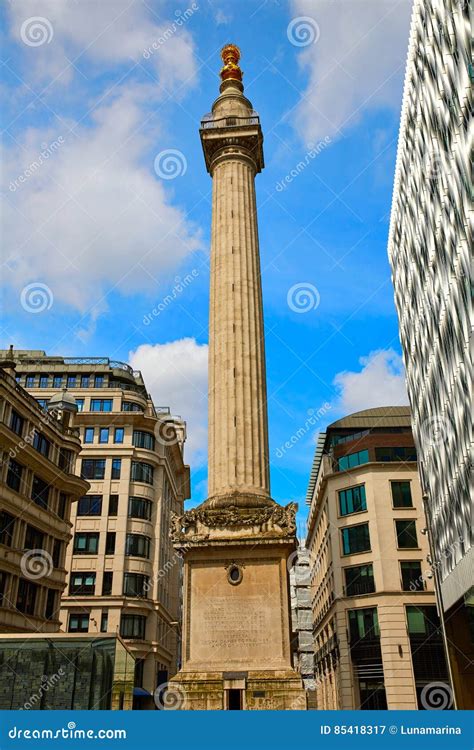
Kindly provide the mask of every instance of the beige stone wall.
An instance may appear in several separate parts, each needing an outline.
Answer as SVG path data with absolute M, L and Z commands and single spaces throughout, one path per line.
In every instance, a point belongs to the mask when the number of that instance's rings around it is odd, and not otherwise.
M 348 640 L 348 610 L 366 607 L 377 607 L 387 704 L 390 709 L 417 709 L 417 704 L 406 618 L 406 606 L 411 604 L 419 606 L 435 603 L 433 581 L 425 577 L 425 589 L 418 592 L 403 592 L 401 583 L 400 562 L 417 560 L 421 562 L 422 573 L 428 571 L 428 539 L 421 532 L 425 525 L 418 475 L 414 464 L 392 463 L 365 464 L 343 472 L 327 473 L 326 479 L 318 484 L 319 495 L 312 510 L 312 523 L 308 540 L 312 563 L 313 612 L 316 625 L 315 652 L 336 632 L 339 646 L 339 659 L 336 666 L 329 667 L 317 683 L 317 707 L 351 709 L 359 707 L 356 672 L 352 663 Z M 344 568 L 372 562 L 376 589 L 375 593 L 349 597 L 344 593 Z M 371 551 L 348 555 L 342 555 L 341 528 L 367 522 L 369 526 Z M 339 514 L 338 491 L 359 484 L 365 484 L 367 510 L 345 516 Z M 414 519 L 416 523 L 418 549 L 397 549 L 395 519 Z M 392 508 L 391 480 L 410 482 L 413 504 L 412 508 Z

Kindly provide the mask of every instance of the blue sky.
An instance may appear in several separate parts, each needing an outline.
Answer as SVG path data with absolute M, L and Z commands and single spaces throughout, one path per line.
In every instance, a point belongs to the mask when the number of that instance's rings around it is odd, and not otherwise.
M 188 422 L 187 454 L 193 469 L 193 503 L 206 498 L 206 377 L 211 177 L 205 171 L 198 131 L 200 121 L 218 94 L 219 49 L 230 40 L 241 47 L 245 92 L 260 115 L 265 139 L 265 170 L 256 178 L 265 312 L 273 497 L 282 502 L 297 500 L 302 511 L 317 431 L 343 414 L 374 405 L 406 402 L 395 311 L 386 248 L 411 3 L 407 0 L 319 0 L 272 1 L 187 0 L 179 6 L 163 1 L 99 0 L 14 0 L 3 7 L 2 32 L 2 219 L 4 244 L 3 293 L 7 312 L 2 325 L 2 344 L 46 350 L 49 354 L 107 356 L 128 361 L 143 371 L 156 404 L 167 404 Z

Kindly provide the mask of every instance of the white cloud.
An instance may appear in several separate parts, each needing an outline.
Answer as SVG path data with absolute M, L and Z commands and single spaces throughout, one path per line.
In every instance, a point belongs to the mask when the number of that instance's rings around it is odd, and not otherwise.
M 148 390 L 157 406 L 169 406 L 173 414 L 178 415 L 186 421 L 188 438 L 185 447 L 185 460 L 195 468 L 205 464 L 207 455 L 207 390 L 208 346 L 204 344 L 200 345 L 192 338 L 185 338 L 164 344 L 142 345 L 129 353 L 129 363 L 135 369 L 141 370 Z
M 297 128 L 306 142 L 316 142 L 326 136 L 334 136 L 356 122 L 366 110 L 389 106 L 399 110 L 408 42 L 411 0 L 293 0 L 291 6 L 293 17 L 309 17 L 318 26 L 314 34 L 316 41 L 300 48 L 299 57 L 300 66 L 309 73 L 309 83 L 295 114 Z M 304 41 L 306 36 L 298 39 Z
M 153 133 L 142 127 L 150 92 L 147 85 L 136 85 L 115 92 L 93 112 L 91 124 L 67 122 L 68 128 L 76 126 L 72 134 L 65 127 L 62 133 L 43 127 L 27 129 L 3 155 L 3 176 L 6 196 L 2 222 L 4 245 L 10 251 L 4 279 L 18 294 L 24 285 L 38 280 L 50 286 L 56 302 L 63 302 L 84 312 L 94 307 L 93 318 L 105 309 L 104 293 L 116 287 L 121 293 L 146 292 L 156 288 L 156 279 L 162 273 L 174 271 L 187 255 L 200 247 L 199 234 L 181 209 L 172 205 L 170 184 L 159 179 L 153 170 L 153 155 L 171 144 L 158 131 L 155 117 Z M 60 143 L 24 181 L 19 182 L 20 175 L 26 175 L 32 164 L 40 162 L 44 144 L 58 143 L 60 138 Z
M 135 62 L 149 64 L 164 86 L 169 87 L 176 82 L 193 82 L 196 71 L 192 38 L 186 28 L 187 20 L 178 23 L 178 18 L 183 14 L 174 14 L 174 9 L 170 10 L 168 17 L 167 3 L 162 0 L 154 4 L 153 15 L 145 4 L 137 0 L 80 0 L 22 0 L 9 4 L 10 34 L 21 45 L 24 57 L 24 75 L 33 79 L 47 79 L 49 84 L 53 79 L 62 84 L 68 84 L 76 72 L 70 61 L 81 68 L 84 62 L 90 61 L 100 63 L 106 69 L 118 64 L 127 64 L 131 68 Z M 49 41 L 37 46 L 29 46 L 24 37 L 37 43 L 43 33 Z M 158 45 L 149 59 L 144 61 L 143 54 L 154 42 Z M 26 22 L 32 18 L 37 18 L 36 30 Z
M 340 394 L 339 399 L 334 407 L 344 415 L 348 415 L 361 410 L 381 406 L 408 405 L 408 398 L 406 393 L 404 369 L 401 356 L 392 349 L 374 351 L 359 360 L 363 368 L 358 372 L 343 371 L 337 374 L 333 381 Z

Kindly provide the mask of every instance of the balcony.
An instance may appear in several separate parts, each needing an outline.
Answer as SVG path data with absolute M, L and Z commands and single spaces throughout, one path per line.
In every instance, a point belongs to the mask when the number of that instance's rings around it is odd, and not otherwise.
M 210 129 L 214 129 L 234 127 L 238 128 L 242 127 L 260 125 L 260 120 L 258 115 L 255 111 L 250 117 L 241 117 L 233 116 L 216 119 L 214 119 L 212 112 L 205 116 L 201 122 L 201 129 L 205 130 Z

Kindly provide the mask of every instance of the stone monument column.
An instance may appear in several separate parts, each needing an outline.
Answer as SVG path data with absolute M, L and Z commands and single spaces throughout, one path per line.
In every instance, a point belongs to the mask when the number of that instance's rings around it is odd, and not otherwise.
M 255 175 L 263 169 L 263 139 L 259 119 L 244 94 L 237 46 L 228 45 L 223 49 L 220 94 L 202 123 L 200 132 L 207 169 L 213 180 L 210 303 L 209 366 L 209 477 L 208 500 L 173 521 L 172 535 L 174 546 L 184 557 L 182 669 L 170 682 L 165 705 L 185 709 L 306 709 L 306 698 L 301 678 L 292 668 L 288 568 L 288 559 L 296 546 L 295 503 L 282 508 L 270 496 L 264 334 L 255 188 Z
M 209 365 L 209 505 L 215 507 L 228 504 L 230 494 L 234 505 L 264 504 L 270 495 L 264 333 L 257 218 L 254 178 L 263 168 L 263 139 L 259 118 L 243 93 L 242 74 L 238 66 L 239 52 L 235 46 L 229 44 L 223 51 L 224 67 L 221 73 L 220 95 L 214 103 L 212 111 L 202 123 L 201 137 L 207 168 L 213 180 L 213 203 L 212 210 Z

